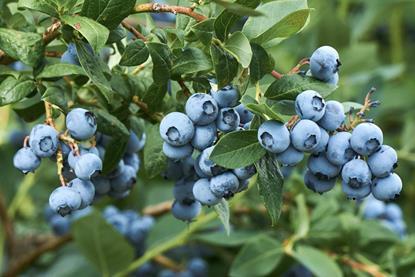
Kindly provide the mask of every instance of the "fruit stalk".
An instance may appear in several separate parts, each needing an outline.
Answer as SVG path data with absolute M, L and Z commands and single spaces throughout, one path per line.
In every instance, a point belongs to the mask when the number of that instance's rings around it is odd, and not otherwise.
M 199 22 L 204 20 L 208 18 L 207 17 L 201 14 L 194 12 L 194 8 L 190 7 L 176 6 L 172 6 L 165 4 L 153 3 L 150 3 L 146 4 L 139 4 L 135 6 L 133 10 L 135 13 L 139 13 L 152 12 L 157 13 L 164 12 L 176 14 L 183 14 L 189 16 L 193 18 L 197 21 Z
M 125 20 L 123 20 L 121 24 L 125 28 L 130 32 L 138 39 L 140 39 L 145 42 L 147 41 L 147 38 L 135 28 L 131 25 Z

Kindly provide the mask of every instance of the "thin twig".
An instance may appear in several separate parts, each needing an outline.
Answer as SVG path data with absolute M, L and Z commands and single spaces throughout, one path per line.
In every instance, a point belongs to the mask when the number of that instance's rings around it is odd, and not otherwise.
M 204 20 L 208 18 L 207 17 L 201 14 L 194 12 L 194 8 L 190 7 L 176 6 L 172 6 L 165 4 L 153 3 L 150 3 L 146 4 L 139 4 L 134 7 L 134 12 L 137 13 L 153 12 L 156 13 L 163 13 L 183 14 L 189 16 L 193 18 L 197 21 L 199 22 Z
M 171 210 L 172 205 L 172 201 L 166 201 L 158 204 L 145 207 L 142 212 L 143 214 L 144 215 L 155 216 L 155 217 L 163 215 L 167 213 Z
M 284 75 L 280 73 L 275 70 L 274 69 L 271 73 L 272 76 L 277 79 L 281 79 L 283 76 Z
M 141 40 L 145 42 L 147 41 L 147 38 L 141 33 L 131 25 L 125 20 L 123 20 L 121 24 L 122 24 L 122 26 L 132 33 L 136 38 Z
M 363 264 L 353 260 L 347 257 L 341 257 L 341 259 L 340 260 L 345 264 L 349 266 L 354 269 L 358 270 L 362 272 L 365 272 L 369 274 L 374 277 L 386 277 L 387 275 L 381 272 L 378 266 L 372 265 Z
M 172 270 L 176 272 L 179 272 L 183 270 L 184 268 L 171 259 L 163 255 L 158 255 L 153 258 L 153 262 L 154 261 L 165 268 L 171 269 Z
M 153 120 L 157 122 L 159 122 L 162 120 L 163 116 L 163 114 L 159 113 L 153 113 L 149 110 L 148 105 L 144 102 L 137 96 L 133 96 L 132 101 L 134 103 L 139 107 L 140 107 L 140 110 L 144 112 L 147 115 Z
M 298 64 L 289 71 L 289 74 L 295 74 L 299 72 L 302 66 L 306 65 L 310 63 L 310 59 L 308 58 L 302 58 L 304 59 L 300 60 Z
M 287 125 L 286 125 L 288 129 L 291 129 L 299 119 L 299 116 L 297 115 L 295 115 L 291 117 L 287 123 Z
M 373 86 L 369 91 L 365 97 L 364 103 L 360 110 L 356 113 L 355 117 L 351 120 L 351 115 L 350 113 L 349 120 L 349 125 L 347 126 L 348 125 L 343 126 L 342 130 L 350 131 L 351 130 L 364 120 L 365 115 L 368 110 L 369 112 L 371 108 L 377 107 L 380 103 L 379 101 L 372 101 L 371 98 L 372 95 L 376 90 Z
M 10 218 L 7 212 L 6 203 L 3 195 L 1 193 L 0 196 L 0 216 L 1 224 L 3 227 L 5 235 L 7 246 L 7 252 L 9 256 L 12 256 L 15 242 L 14 239 L 13 223 Z
M 183 92 L 183 93 L 186 97 L 190 97 L 191 95 L 191 93 L 189 89 L 186 85 L 184 81 L 184 80 L 181 79 L 177 81 L 181 88 Z

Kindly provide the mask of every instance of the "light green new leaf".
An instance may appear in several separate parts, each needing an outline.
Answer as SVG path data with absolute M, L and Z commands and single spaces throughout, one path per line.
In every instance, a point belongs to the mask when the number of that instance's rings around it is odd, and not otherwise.
M 230 2 L 223 0 L 214 0 L 212 1 L 222 6 L 228 11 L 233 14 L 235 14 L 241 16 L 259 16 L 263 15 L 263 13 L 252 8 L 246 5 L 241 4 L 237 2 Z
M 28 9 L 42 12 L 54 17 L 58 17 L 58 6 L 55 0 L 19 0 L 18 3 L 18 8 L 24 8 Z
M 224 199 L 222 198 L 220 202 L 216 205 L 214 206 L 215 210 L 219 217 L 222 223 L 226 233 L 229 237 L 231 231 L 230 226 L 230 211 L 228 202 Z
M 263 103 L 258 104 L 256 103 L 250 103 L 246 105 L 246 108 L 253 113 L 258 115 L 265 119 L 266 120 L 271 119 L 284 123 L 284 121 L 281 116 L 270 108 L 267 104 Z
M 243 68 L 247 68 L 249 65 L 251 61 L 253 53 L 252 52 L 251 46 L 248 39 L 247 38 L 243 33 L 238 31 L 238 32 L 233 33 L 225 42 L 223 46 L 225 50 L 229 52 L 231 55 L 235 57 L 237 61 L 241 64 Z
M 15 103 L 21 100 L 31 93 L 35 88 L 35 83 L 31 80 L 20 80 L 13 77 L 9 75 L 0 85 L 0 106 L 2 106 L 10 104 Z

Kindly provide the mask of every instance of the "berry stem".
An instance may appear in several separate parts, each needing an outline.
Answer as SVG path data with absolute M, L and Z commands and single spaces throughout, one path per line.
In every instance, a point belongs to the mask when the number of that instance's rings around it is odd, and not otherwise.
M 23 147 L 25 147 L 25 148 L 29 146 L 29 141 L 30 137 L 28 136 L 27 135 L 24 139 L 23 143 Z
M 45 123 L 56 129 L 55 126 L 55 124 L 53 118 L 53 109 L 52 104 L 46 101 L 44 101 L 45 109 L 45 114 L 46 116 Z
M 59 137 L 60 140 L 65 142 L 68 143 L 68 144 L 72 150 L 72 152 L 73 150 L 78 157 L 79 155 L 79 148 L 77 142 L 72 138 L 65 133 L 64 134 L 60 134 Z
M 287 128 L 290 129 L 292 128 L 299 119 L 299 116 L 297 115 L 295 115 L 291 117 L 287 123 Z
M 283 76 L 284 75 L 280 73 L 275 70 L 274 69 L 271 73 L 272 76 L 277 79 L 281 79 Z
M 177 81 L 181 88 L 183 92 L 183 93 L 186 97 L 190 97 L 191 95 L 191 93 L 189 89 L 186 85 L 184 81 L 184 80 L 181 79 Z
M 182 266 L 181 266 L 177 264 L 171 259 L 163 255 L 158 255 L 153 258 L 154 261 L 160 265 L 166 268 L 168 268 L 176 272 L 179 272 L 183 270 Z
M 56 153 L 56 159 L 57 169 L 57 173 L 59 177 L 60 182 L 62 186 L 66 186 L 66 182 L 62 173 L 64 166 L 63 164 L 64 162 L 62 151 L 62 149 L 60 145 L 59 145 L 58 149 Z
M 256 93 L 255 98 L 258 103 L 259 103 L 260 100 L 262 95 L 260 86 L 259 82 L 256 82 Z
M 207 17 L 201 14 L 194 12 L 194 7 L 187 7 L 170 5 L 157 3 L 148 3 L 146 4 L 139 4 L 134 7 L 133 12 L 136 13 L 144 13 L 148 12 L 159 13 L 164 13 L 183 14 L 189 16 L 193 18 L 197 21 L 199 22 L 204 20 L 208 18 Z
M 163 116 L 162 114 L 156 113 L 151 113 L 149 109 L 147 104 L 141 100 L 138 96 L 133 96 L 132 101 L 134 103 L 139 107 L 141 111 L 142 111 L 147 115 L 154 121 L 159 122 L 162 120 Z
M 310 59 L 308 58 L 302 58 L 304 59 L 300 60 L 298 64 L 289 71 L 289 74 L 294 74 L 298 73 L 303 65 L 306 65 L 310 63 Z
M 135 36 L 136 38 L 141 40 L 145 42 L 148 41 L 146 37 L 140 32 L 135 28 L 126 21 L 128 20 L 123 20 L 121 24 L 125 28 Z
M 365 97 L 364 103 L 360 110 L 356 113 L 355 117 L 351 120 L 350 116 L 349 119 L 349 126 L 345 126 L 346 130 L 351 130 L 355 128 L 358 124 L 362 122 L 366 112 L 370 110 L 371 107 L 375 107 L 380 103 L 376 101 L 372 101 L 371 98 L 372 94 L 376 91 L 376 88 L 372 87 L 369 91 Z

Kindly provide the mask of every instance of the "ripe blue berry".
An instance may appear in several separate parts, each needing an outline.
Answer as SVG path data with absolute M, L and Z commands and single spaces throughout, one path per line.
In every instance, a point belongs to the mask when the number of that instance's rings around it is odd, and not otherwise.
M 219 203 L 220 199 L 214 195 L 210 189 L 210 183 L 209 179 L 205 178 L 202 178 L 195 182 L 193 186 L 193 192 L 194 198 L 202 204 L 204 205 L 211 206 L 215 205 Z
M 352 132 L 352 135 L 350 141 L 351 146 L 355 152 L 361 155 L 367 156 L 372 154 L 379 149 L 383 142 L 383 134 L 380 128 L 374 124 L 365 122 L 358 125 L 355 128 Z
M 225 170 L 221 167 L 216 165 L 213 161 L 209 159 L 209 157 L 212 152 L 214 148 L 214 145 L 210 147 L 203 150 L 199 159 L 198 165 L 198 169 L 196 167 L 196 172 L 199 168 L 201 172 L 202 173 L 206 176 L 213 176 L 221 173 Z
M 310 69 L 313 76 L 314 77 L 325 82 L 330 81 L 333 77 L 333 75 L 337 73 L 341 64 L 339 58 L 337 51 L 333 48 L 329 46 L 322 46 L 313 52 L 312 56 L 310 58 Z
M 368 164 L 372 172 L 375 177 L 385 177 L 389 175 L 397 167 L 397 163 L 398 159 L 396 151 L 391 147 L 386 145 L 382 145 L 376 152 L 369 156 L 368 160 Z
M 280 153 L 284 151 L 289 147 L 290 143 L 290 134 L 286 126 L 283 124 L 274 120 L 269 120 L 261 124 L 258 130 L 258 140 L 262 147 L 268 151 L 274 153 Z
M 78 58 L 76 49 L 75 44 L 71 43 L 68 44 L 68 49 L 65 51 L 61 57 L 61 62 L 63 63 L 67 63 L 76 65 L 80 65 L 79 59 Z
M 201 205 L 199 202 L 195 201 L 191 204 L 187 203 L 182 203 L 178 201 L 174 201 L 173 205 L 172 206 L 172 213 L 176 218 L 180 220 L 189 222 L 191 221 L 198 216 L 201 210 Z
M 195 182 L 193 180 L 189 179 L 182 179 L 175 183 L 173 190 L 173 194 L 175 199 L 180 202 L 185 203 L 193 202 L 195 199 L 193 195 L 193 187 Z
M 126 165 L 122 167 L 122 169 L 121 174 L 110 180 L 111 186 L 111 191 L 117 192 L 119 193 L 124 192 L 132 188 L 133 186 L 136 182 L 136 171 L 130 166 Z
M 200 126 L 195 126 L 195 129 L 194 136 L 191 143 L 194 148 L 201 151 L 213 145 L 217 137 L 217 131 L 215 123 L 211 123 L 211 124 Z
M 400 193 L 402 189 L 402 182 L 400 178 L 396 173 L 393 173 L 383 178 L 376 178 L 373 180 L 372 187 L 372 193 L 375 198 L 379 200 L 386 201 L 393 200 L 399 197 Z
M 248 110 L 247 110 L 243 104 L 239 104 L 239 105 L 235 107 L 235 109 L 239 115 L 240 117 L 240 123 L 242 124 L 246 124 L 250 122 L 253 118 L 253 114 Z
M 340 174 L 341 167 L 330 163 L 326 156 L 324 152 L 318 154 L 314 154 L 309 157 L 308 164 L 308 168 L 313 175 L 314 175 L 320 179 L 328 180 L 336 177 Z
M 166 169 L 162 175 L 165 178 L 169 180 L 177 180 L 181 179 L 184 175 L 182 167 L 182 161 L 178 160 L 174 160 L 168 159 Z
M 370 194 L 371 190 L 370 186 L 364 185 L 366 186 L 356 187 L 352 187 L 350 184 L 343 181 L 342 182 L 342 189 L 343 193 L 345 193 L 348 199 L 355 200 L 360 200 L 366 197 Z
M 66 126 L 69 132 L 72 137 L 78 140 L 86 140 L 91 138 L 96 132 L 97 128 L 97 124 L 95 116 L 92 112 L 82 108 L 75 108 L 68 113 L 66 117 Z
M 126 153 L 123 158 L 124 164 L 133 167 L 136 172 L 139 171 L 140 165 L 140 159 L 137 153 L 131 153 L 133 154 L 127 153 Z
M 239 179 L 247 179 L 251 177 L 256 173 L 256 169 L 254 165 L 250 165 L 245 167 L 239 168 L 234 169 L 233 172 Z
M 336 73 L 331 76 L 331 78 L 326 81 L 326 83 L 336 86 L 338 84 L 339 80 L 339 75 L 337 71 Z
M 296 97 L 295 104 L 295 109 L 297 114 L 303 119 L 307 119 L 311 120 L 316 121 L 320 120 L 323 116 L 325 111 L 325 102 L 321 95 L 315 91 L 311 90 L 306 90 L 301 93 Z
M 228 85 L 216 91 L 212 90 L 211 89 L 211 94 L 212 96 L 216 101 L 219 107 L 220 108 L 235 107 L 238 103 L 239 98 L 239 94 L 237 90 L 232 86 Z
M 385 213 L 385 209 L 386 207 L 385 203 L 376 199 L 371 196 L 370 195 L 366 201 L 365 200 L 363 214 L 364 218 L 369 219 L 376 219 L 381 217 Z
M 33 127 L 30 133 L 29 144 L 35 155 L 41 158 L 49 157 L 53 156 L 56 152 L 58 148 L 59 142 L 58 137 L 58 133 L 55 129 L 48 125 L 44 124 L 38 124 Z
M 110 191 L 111 187 L 110 181 L 108 178 L 101 176 L 97 176 L 93 178 L 92 181 L 95 187 L 96 194 L 100 195 L 104 195 L 108 193 Z
M 70 220 L 67 218 L 62 217 L 55 213 L 55 215 L 51 217 L 49 223 L 51 226 L 54 234 L 58 236 L 62 236 L 70 232 Z
M 187 269 L 191 272 L 192 276 L 197 277 L 203 277 L 208 276 L 208 269 L 207 264 L 203 259 L 199 258 L 192 258 L 188 263 L 187 265 Z
M 91 178 L 96 176 L 101 172 L 102 168 L 102 160 L 96 155 L 91 153 L 87 153 L 78 157 L 76 161 L 74 171 L 76 176 L 81 179 L 86 180 L 90 180 Z
M 345 117 L 344 108 L 343 106 L 340 102 L 332 100 L 331 101 L 327 101 L 326 104 L 325 112 L 323 116 L 318 122 L 319 125 L 328 131 L 334 131 L 338 128 L 344 123 Z
M 351 160 L 357 155 L 351 147 L 350 142 L 351 134 L 347 132 L 339 132 L 334 135 L 330 137 L 327 147 L 326 153 L 327 155 L 327 159 L 333 164 L 341 166 Z
M 223 132 L 230 132 L 236 130 L 239 126 L 240 121 L 239 114 L 232 108 L 222 108 L 219 112 L 219 114 L 216 120 L 216 124 L 217 128 L 218 129 Z
M 326 192 L 331 190 L 335 185 L 336 181 L 336 178 L 328 179 L 321 179 L 311 173 L 311 171 L 307 170 L 304 176 L 304 182 L 307 188 L 313 191 L 314 192 L 322 194 Z
M 193 137 L 194 133 L 194 126 L 192 122 L 187 115 L 177 112 L 173 112 L 165 116 L 161 122 L 160 127 L 160 134 L 163 140 L 168 143 L 174 146 L 181 146 L 186 144 L 190 142 Z
M 372 175 L 370 170 L 367 164 L 364 160 L 358 159 L 354 159 L 344 164 L 341 174 L 343 182 L 342 183 L 343 192 L 346 193 L 348 198 L 355 199 L 361 199 L 367 196 L 370 192 L 370 188 Z
M 239 185 L 239 181 L 238 179 L 233 173 L 229 172 L 226 172 L 219 175 L 212 177 L 210 181 L 210 188 L 212 192 L 216 197 L 220 198 L 224 197 L 225 198 L 229 198 L 233 196 L 234 194 L 238 189 Z
M 281 173 L 284 178 L 285 179 L 289 178 L 291 176 L 293 169 L 294 171 L 294 166 L 292 166 L 282 165 L 280 168 Z
M 127 234 L 128 229 L 129 225 L 129 221 L 128 218 L 120 213 L 118 213 L 113 215 L 105 217 L 106 221 L 116 229 L 120 234 L 125 235 Z
M 81 198 L 81 204 L 79 208 L 82 209 L 90 205 L 92 202 L 94 198 L 95 194 L 95 188 L 92 182 L 83 180 L 78 178 L 75 179 L 68 183 L 68 187 L 78 192 Z
M 212 96 L 202 93 L 194 93 L 187 101 L 185 107 L 186 113 L 189 118 L 197 125 L 205 125 L 214 122 L 218 114 L 219 109 L 215 100 Z
M 13 158 L 13 162 L 14 166 L 25 174 L 29 172 L 34 172 L 40 165 L 41 161 L 39 157 L 37 157 L 30 147 L 23 147 L 17 151 Z
M 193 148 L 191 144 L 187 144 L 180 146 L 174 146 L 164 141 L 163 146 L 163 153 L 169 158 L 174 160 L 178 160 L 183 159 L 192 155 L 193 151 Z
M 313 153 L 318 153 L 327 151 L 326 150 L 329 139 L 329 135 L 328 132 L 324 129 L 320 127 L 321 135 L 320 139 L 318 144 L 313 151 Z
M 295 149 L 291 144 L 286 150 L 276 155 L 276 159 L 284 166 L 294 166 L 301 162 L 302 161 L 304 157 L 304 153 Z
M 394 203 L 388 203 L 385 207 L 385 217 L 390 220 L 393 221 L 398 220 L 403 218 L 403 213 L 399 205 L 398 205 Z
M 130 137 L 126 148 L 126 152 L 129 153 L 136 153 L 142 150 L 144 147 L 146 140 L 146 136 L 144 132 L 141 136 L 141 138 L 138 138 L 136 134 L 132 131 L 130 131 Z
M 60 186 L 54 190 L 51 194 L 49 198 L 49 205 L 51 209 L 62 216 L 69 214 L 73 211 L 79 209 L 82 203 L 82 200 L 80 194 L 72 188 L 65 186 Z
M 313 121 L 304 119 L 297 122 L 293 127 L 291 131 L 291 143 L 297 150 L 305 152 L 312 152 L 318 145 L 320 141 L 321 137 L 321 132 L 319 126 Z

